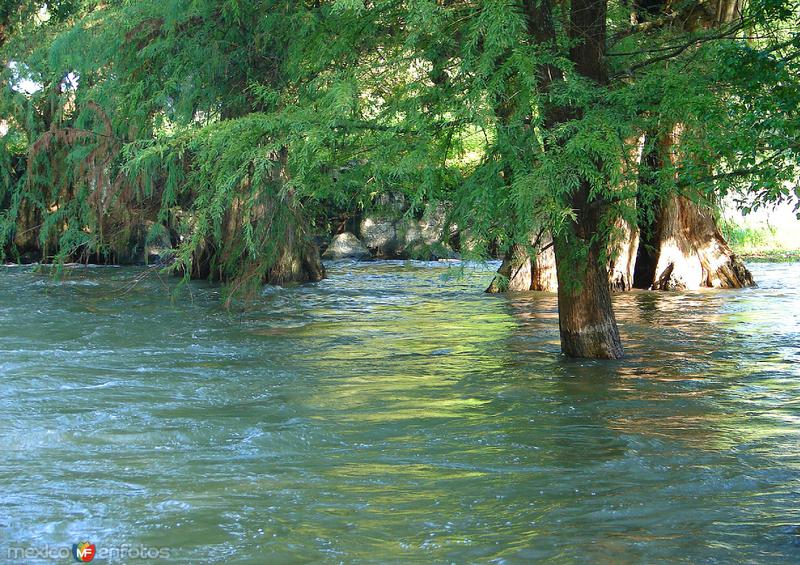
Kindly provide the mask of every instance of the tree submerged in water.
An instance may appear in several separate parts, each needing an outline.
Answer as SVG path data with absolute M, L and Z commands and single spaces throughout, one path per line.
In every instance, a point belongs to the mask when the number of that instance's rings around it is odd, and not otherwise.
M 0 14 L 0 39 L 7 85 L 0 100 L 3 119 L 0 235 L 7 258 L 33 253 L 46 260 L 115 260 L 144 225 L 150 241 L 165 237 L 177 245 L 171 268 L 187 277 L 210 277 L 226 282 L 230 298 L 254 292 L 263 282 L 316 281 L 325 275 L 313 237 L 329 230 L 331 209 L 364 210 L 383 193 L 404 194 L 411 214 L 435 202 L 447 202 L 448 223 L 459 228 L 465 256 L 484 257 L 497 246 L 508 256 L 493 289 L 549 288 L 558 291 L 562 351 L 573 357 L 619 358 L 623 353 L 610 293 L 636 286 L 665 289 L 748 285 L 752 280 L 716 230 L 713 212 L 723 198 L 736 194 L 746 208 L 798 198 L 790 184 L 797 176 L 800 91 L 800 40 L 797 2 L 726 0 L 634 3 L 604 0 L 439 1 L 224 2 L 76 1 L 56 3 L 6 2 Z

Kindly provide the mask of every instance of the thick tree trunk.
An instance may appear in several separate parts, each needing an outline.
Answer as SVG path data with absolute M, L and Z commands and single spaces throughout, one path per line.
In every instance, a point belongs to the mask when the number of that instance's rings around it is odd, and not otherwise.
M 609 207 L 600 197 L 592 197 L 588 180 L 583 180 L 580 187 L 572 193 L 569 204 L 576 213 L 576 219 L 568 224 L 555 239 L 555 254 L 558 274 L 559 320 L 562 351 L 568 356 L 575 357 L 616 359 L 624 356 L 621 341 L 612 306 L 607 266 L 602 260 L 602 252 L 607 244 L 598 235 L 602 233 L 602 224 Z M 570 57 L 580 75 L 600 85 L 608 83 L 605 56 L 607 0 L 573 0 L 570 7 L 570 36 L 577 42 L 570 51 Z M 563 121 L 562 117 L 563 108 L 550 114 L 556 124 Z
M 39 228 L 42 222 L 40 213 L 26 200 L 20 203 L 17 214 L 15 231 L 11 243 L 9 251 L 10 256 L 23 263 L 30 263 L 41 259 L 41 246 L 39 240 L 40 233 Z
M 627 291 L 633 289 L 635 267 L 640 241 L 640 230 L 636 222 L 632 223 L 625 218 L 621 217 L 616 220 L 614 233 L 612 239 L 608 269 L 609 275 L 609 284 L 612 290 L 616 292 Z M 631 137 L 624 142 L 626 150 L 620 164 L 622 179 L 619 187 L 620 191 L 635 194 L 638 186 L 638 174 L 642 161 L 646 136 L 642 134 Z M 636 197 L 623 200 L 622 204 L 634 212 L 637 206 Z
M 732 251 L 717 228 L 712 212 L 681 196 L 673 196 L 661 207 L 656 262 L 651 287 L 655 290 L 694 290 L 701 287 L 722 288 L 739 288 L 753 285 L 752 276 L 742 262 Z
M 552 239 L 548 237 L 532 259 L 522 245 L 514 245 L 509 253 L 505 256 L 501 265 L 486 292 L 493 293 L 535 291 L 557 292 L 558 282 Z M 620 233 L 608 264 L 608 282 L 612 292 L 621 292 L 633 289 L 634 271 L 639 243 L 639 230 L 620 218 L 617 227 Z
M 277 284 L 312 282 L 322 280 L 325 276 L 325 270 L 320 257 L 319 249 L 306 232 L 307 225 L 291 191 L 284 195 L 281 189 L 287 179 L 287 153 L 285 149 L 276 153 L 276 166 L 273 172 L 272 185 L 234 199 L 225 216 L 222 227 L 222 238 L 218 241 L 207 241 L 193 254 L 191 278 L 206 278 L 231 283 L 231 294 L 262 283 Z M 242 235 L 249 227 L 252 232 L 258 249 L 255 254 L 246 248 Z M 245 208 L 245 197 L 256 203 Z
M 624 355 L 612 307 L 607 266 L 601 259 L 606 242 L 596 236 L 601 233 L 602 221 L 609 210 L 607 203 L 600 198 L 594 197 L 585 178 L 563 204 L 576 212 L 576 218 L 568 223 L 554 238 L 554 245 L 558 282 L 559 321 L 562 353 L 572 357 L 605 358 L 619 358 Z M 578 74 L 599 85 L 608 83 L 605 56 L 607 0 L 573 0 L 570 6 L 569 35 L 576 42 L 570 51 L 570 57 Z M 563 78 L 561 71 L 552 65 L 545 64 L 539 67 L 539 87 L 545 95 L 542 110 L 545 130 L 551 130 L 580 115 L 576 109 L 552 103 L 546 95 L 552 83 Z M 539 45 L 553 45 L 556 38 L 551 2 L 547 0 L 525 0 L 524 5 L 530 34 Z
M 556 265 L 556 260 L 552 238 L 548 237 L 542 248 L 538 253 L 532 265 L 531 290 L 550 292 L 557 292 L 558 283 Z
M 557 238 L 555 245 L 555 254 L 558 266 L 558 276 L 559 322 L 562 353 L 571 357 L 618 359 L 624 354 L 611 302 L 611 293 L 608 281 L 608 271 L 602 263 L 598 246 L 590 245 L 584 260 L 580 262 L 576 260 L 581 251 L 582 243 L 571 242 L 571 236 Z
M 304 227 L 300 222 L 287 226 L 280 236 L 280 240 L 272 243 L 277 249 L 269 256 L 249 257 L 242 253 L 241 261 L 229 261 L 232 256 L 239 257 L 242 244 L 240 240 L 246 221 L 240 211 L 233 209 L 227 213 L 222 243 L 218 244 L 208 240 L 196 249 L 192 258 L 191 279 L 209 279 L 221 282 L 232 282 L 250 280 L 255 276 L 260 283 L 277 284 L 299 283 L 319 281 L 325 278 L 325 270 L 320 257 L 319 249 L 304 232 Z
M 296 240 L 288 241 L 277 261 L 269 270 L 266 281 L 272 284 L 284 284 L 296 282 L 300 283 L 309 282 L 316 282 L 325 278 L 325 271 L 318 248 L 315 243 L 303 235 L 295 234 Z
M 725 288 L 740 288 L 754 284 L 751 275 L 742 262 L 731 250 L 718 228 L 712 211 L 682 196 L 675 195 L 661 203 L 656 215 L 656 221 L 649 231 L 648 240 L 640 252 L 636 269 L 635 286 L 660 290 L 692 290 L 702 287 Z M 687 16 L 682 20 L 684 29 L 691 31 L 712 29 L 731 23 L 741 15 L 741 0 L 712 0 L 688 6 Z M 671 132 L 665 134 L 659 142 L 658 153 L 650 158 L 650 166 L 654 169 L 666 164 L 677 165 L 680 160 L 680 140 L 683 128 L 682 124 L 675 124 Z M 663 11 L 669 3 L 663 3 L 659 8 Z
M 739 288 L 753 285 L 752 276 L 741 261 L 732 251 L 718 228 L 712 211 L 684 197 L 674 196 L 669 198 L 654 211 L 655 220 L 651 225 L 633 226 L 620 217 L 615 224 L 616 236 L 612 245 L 608 267 L 609 284 L 613 293 L 638 288 L 661 290 L 693 290 L 701 287 L 722 288 Z M 537 290 L 556 291 L 557 287 L 553 250 L 540 251 L 533 263 L 529 258 L 524 247 L 516 245 L 505 259 L 487 292 L 496 292 Z M 679 127 L 671 134 L 660 141 L 659 147 L 647 156 L 644 166 L 652 170 L 659 170 L 664 162 L 678 164 Z M 641 163 L 643 139 L 629 141 L 631 161 L 622 164 L 623 170 L 631 170 L 631 165 Z M 636 202 L 628 202 L 629 206 L 636 206 Z M 548 242 L 541 244 L 545 249 Z
M 532 260 L 525 248 L 520 245 L 514 245 L 509 253 L 505 256 L 501 265 L 486 292 L 491 293 L 537 291 L 555 292 L 557 288 L 557 278 L 555 264 L 555 257 L 551 238 L 547 237 L 541 244 Z
M 556 292 L 558 287 L 555 256 L 551 237 L 547 233 L 540 241 L 531 242 L 538 250 L 534 258 L 530 258 L 523 246 L 515 245 L 505 258 L 495 277 L 486 292 L 492 293 L 530 291 L 541 291 Z M 627 291 L 633 288 L 635 266 L 639 244 L 639 228 L 622 218 L 617 218 L 615 232 L 609 251 L 608 274 L 610 289 L 615 292 Z M 621 162 L 623 177 L 620 190 L 631 190 L 636 187 L 635 173 L 638 169 L 642 156 L 645 139 L 643 135 L 626 141 L 627 155 Z M 635 207 L 635 198 L 626 201 L 627 206 Z
M 518 244 L 514 244 L 511 249 L 504 257 L 501 265 L 492 281 L 486 291 L 488 293 L 521 292 L 531 290 L 531 259 L 524 247 Z
M 619 219 L 616 227 L 620 233 L 614 247 L 614 251 L 609 262 L 608 273 L 609 284 L 612 291 L 617 292 L 632 290 L 634 282 L 634 272 L 639 245 L 640 233 L 637 226 L 632 226 L 625 220 Z
M 660 205 L 655 235 L 655 254 L 650 259 L 654 264 L 650 286 L 656 290 L 694 290 L 701 287 L 722 288 L 739 288 L 753 285 L 752 276 L 743 263 L 733 252 L 719 231 L 712 211 L 682 196 L 676 195 L 670 197 Z M 662 139 L 660 162 L 675 165 L 679 164 L 680 125 Z

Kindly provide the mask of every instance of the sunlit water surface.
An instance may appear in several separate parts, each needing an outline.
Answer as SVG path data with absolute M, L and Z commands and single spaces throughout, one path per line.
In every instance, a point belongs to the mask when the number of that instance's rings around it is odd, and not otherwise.
M 491 296 L 479 292 L 491 277 L 491 264 L 458 276 L 458 266 L 430 263 L 379 262 L 331 264 L 327 281 L 288 289 L 268 287 L 250 310 L 223 311 L 217 286 L 194 282 L 178 302 L 169 299 L 173 281 L 139 269 L 87 268 L 71 270 L 64 282 L 19 266 L 0 268 L 0 562 L 9 547 L 66 547 L 87 538 L 100 549 L 125 545 L 168 548 L 171 562 L 301 563 L 306 562 L 523 563 L 532 561 L 614 563 L 798 563 L 800 551 L 800 265 L 755 265 L 758 289 L 680 293 L 631 292 L 614 298 L 628 356 L 623 362 L 573 361 L 559 356 L 555 297 L 547 294 Z

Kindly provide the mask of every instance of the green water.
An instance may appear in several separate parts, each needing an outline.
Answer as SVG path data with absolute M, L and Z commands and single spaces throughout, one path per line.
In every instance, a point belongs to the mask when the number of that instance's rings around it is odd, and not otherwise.
M 280 563 L 470 563 L 659 563 L 798 563 L 800 550 L 800 264 L 755 265 L 759 289 L 678 293 L 633 292 L 614 298 L 629 358 L 621 362 L 571 361 L 558 356 L 556 305 L 553 295 L 487 296 L 479 291 L 491 277 L 491 265 L 446 282 L 447 265 L 420 263 L 339 263 L 322 283 L 289 289 L 268 288 L 251 311 L 227 313 L 219 307 L 219 289 L 196 282 L 183 302 L 170 302 L 169 281 L 136 269 L 76 268 L 63 283 L 20 267 L 0 267 L 0 562 L 6 562 L 8 548 L 66 547 L 88 538 L 99 550 L 124 544 L 168 549 L 171 562 Z

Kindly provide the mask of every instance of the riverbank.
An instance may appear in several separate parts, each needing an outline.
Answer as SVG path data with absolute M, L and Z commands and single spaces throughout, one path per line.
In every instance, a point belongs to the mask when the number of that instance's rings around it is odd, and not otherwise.
M 735 253 L 745 261 L 762 263 L 771 262 L 783 263 L 800 261 L 800 237 L 794 225 L 785 225 L 783 229 L 779 230 L 767 224 L 746 225 L 730 221 L 723 221 L 720 226 L 723 235 Z
M 747 262 L 769 263 L 776 262 L 782 263 L 789 262 L 796 262 L 800 261 L 800 250 L 796 249 L 766 248 L 765 249 L 747 250 L 739 251 L 735 249 L 736 254 Z

